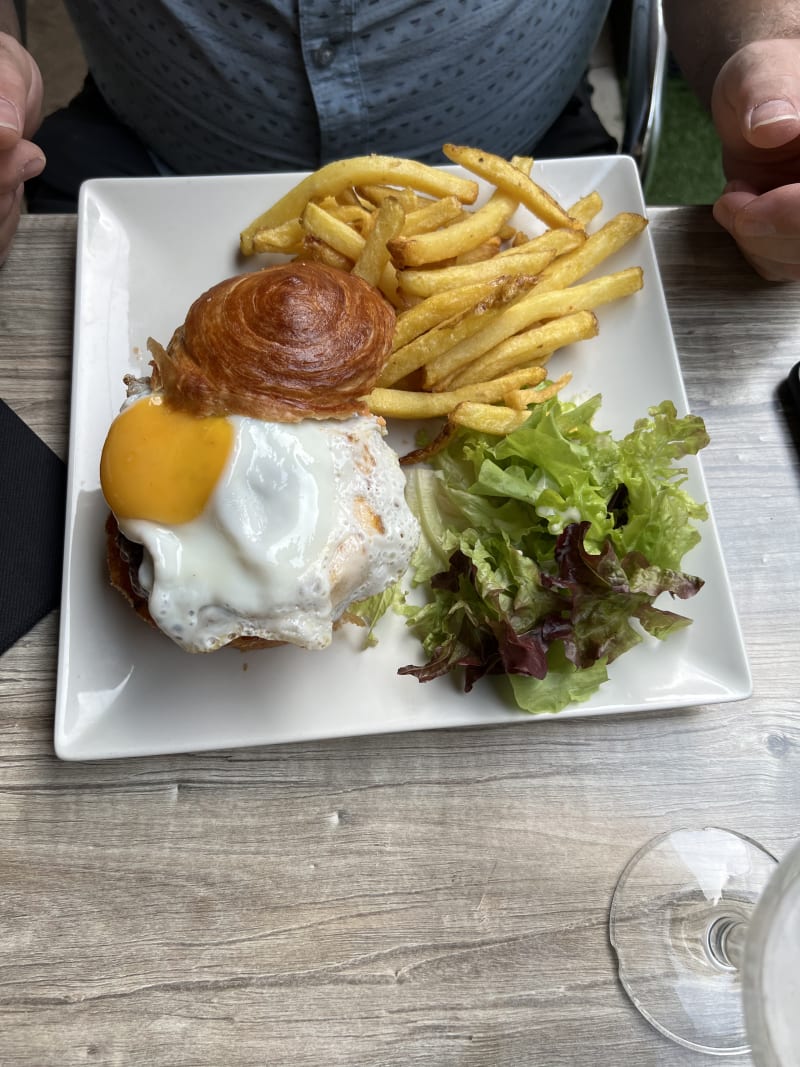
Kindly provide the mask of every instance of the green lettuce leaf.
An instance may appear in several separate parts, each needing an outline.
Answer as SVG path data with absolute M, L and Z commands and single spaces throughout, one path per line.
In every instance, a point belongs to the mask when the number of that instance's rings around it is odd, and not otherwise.
M 403 604 L 401 610 L 421 643 L 427 662 L 399 669 L 424 681 L 460 670 L 467 692 L 485 675 L 506 675 L 518 706 L 528 711 L 556 711 L 593 694 L 606 678 L 606 665 L 642 641 L 643 631 L 663 640 L 690 621 L 653 603 L 663 592 L 682 599 L 695 595 L 703 581 L 680 571 L 681 559 L 700 538 L 696 523 L 707 518 L 707 509 L 684 490 L 687 472 L 676 461 L 697 452 L 709 441 L 702 420 L 695 416 L 678 417 L 671 401 L 656 406 L 620 442 L 592 425 L 602 400 L 598 395 L 578 404 L 555 398 L 533 408 L 525 425 L 501 439 L 464 430 L 432 459 L 431 468 L 411 468 L 407 496 L 424 532 L 412 565 L 413 583 L 427 587 L 428 599 L 422 606 Z
M 350 621 L 365 627 L 364 647 L 376 645 L 375 628 L 382 617 L 391 610 L 398 614 L 403 614 L 406 600 L 406 594 L 400 582 L 395 582 L 382 592 L 349 605 L 345 617 Z

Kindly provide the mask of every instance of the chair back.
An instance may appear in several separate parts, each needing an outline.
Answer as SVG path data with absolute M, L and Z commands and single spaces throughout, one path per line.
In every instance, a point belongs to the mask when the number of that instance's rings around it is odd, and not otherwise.
M 664 83 L 667 65 L 668 46 L 662 11 L 661 0 L 632 0 L 628 57 L 628 75 L 623 134 L 620 143 L 620 152 L 632 156 L 638 169 L 644 187 L 653 167 L 661 132 Z

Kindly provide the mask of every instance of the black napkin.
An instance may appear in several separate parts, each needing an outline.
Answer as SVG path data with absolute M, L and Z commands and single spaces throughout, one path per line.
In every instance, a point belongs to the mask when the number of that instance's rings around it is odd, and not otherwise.
M 59 604 L 63 553 L 66 476 L 65 465 L 4 401 L 0 400 L 0 655 L 12 645 L 40 619 Z
M 796 413 L 800 414 L 800 362 L 793 366 L 787 378 L 787 385 Z

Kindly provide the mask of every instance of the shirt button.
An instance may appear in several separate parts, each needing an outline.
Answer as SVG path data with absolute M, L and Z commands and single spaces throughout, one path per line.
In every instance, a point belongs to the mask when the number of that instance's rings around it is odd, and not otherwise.
M 335 48 L 329 43 L 324 43 L 314 51 L 313 58 L 316 65 L 321 68 L 326 68 L 331 64 L 335 56 Z

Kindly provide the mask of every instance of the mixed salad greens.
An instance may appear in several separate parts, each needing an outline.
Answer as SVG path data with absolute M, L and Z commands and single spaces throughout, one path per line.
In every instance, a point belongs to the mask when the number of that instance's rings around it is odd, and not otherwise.
M 528 422 L 502 439 L 464 430 L 427 464 L 409 469 L 408 498 L 424 532 L 412 566 L 412 585 L 427 587 L 425 603 L 413 605 L 396 589 L 361 605 L 360 616 L 371 625 L 389 608 L 401 613 L 421 642 L 426 662 L 399 668 L 423 682 L 459 670 L 467 692 L 485 675 L 505 675 L 518 707 L 528 712 L 554 712 L 590 697 L 607 678 L 607 665 L 642 640 L 643 631 L 661 640 L 690 623 L 688 618 L 654 604 L 664 591 L 682 600 L 694 596 L 704 582 L 680 570 L 684 554 L 701 539 L 696 523 L 707 518 L 706 505 L 696 502 L 683 487 L 687 472 L 675 462 L 702 449 L 709 440 L 701 417 L 679 416 L 670 400 L 653 408 L 620 441 L 592 426 L 602 398 L 598 395 L 579 403 L 555 398 L 533 407 Z

